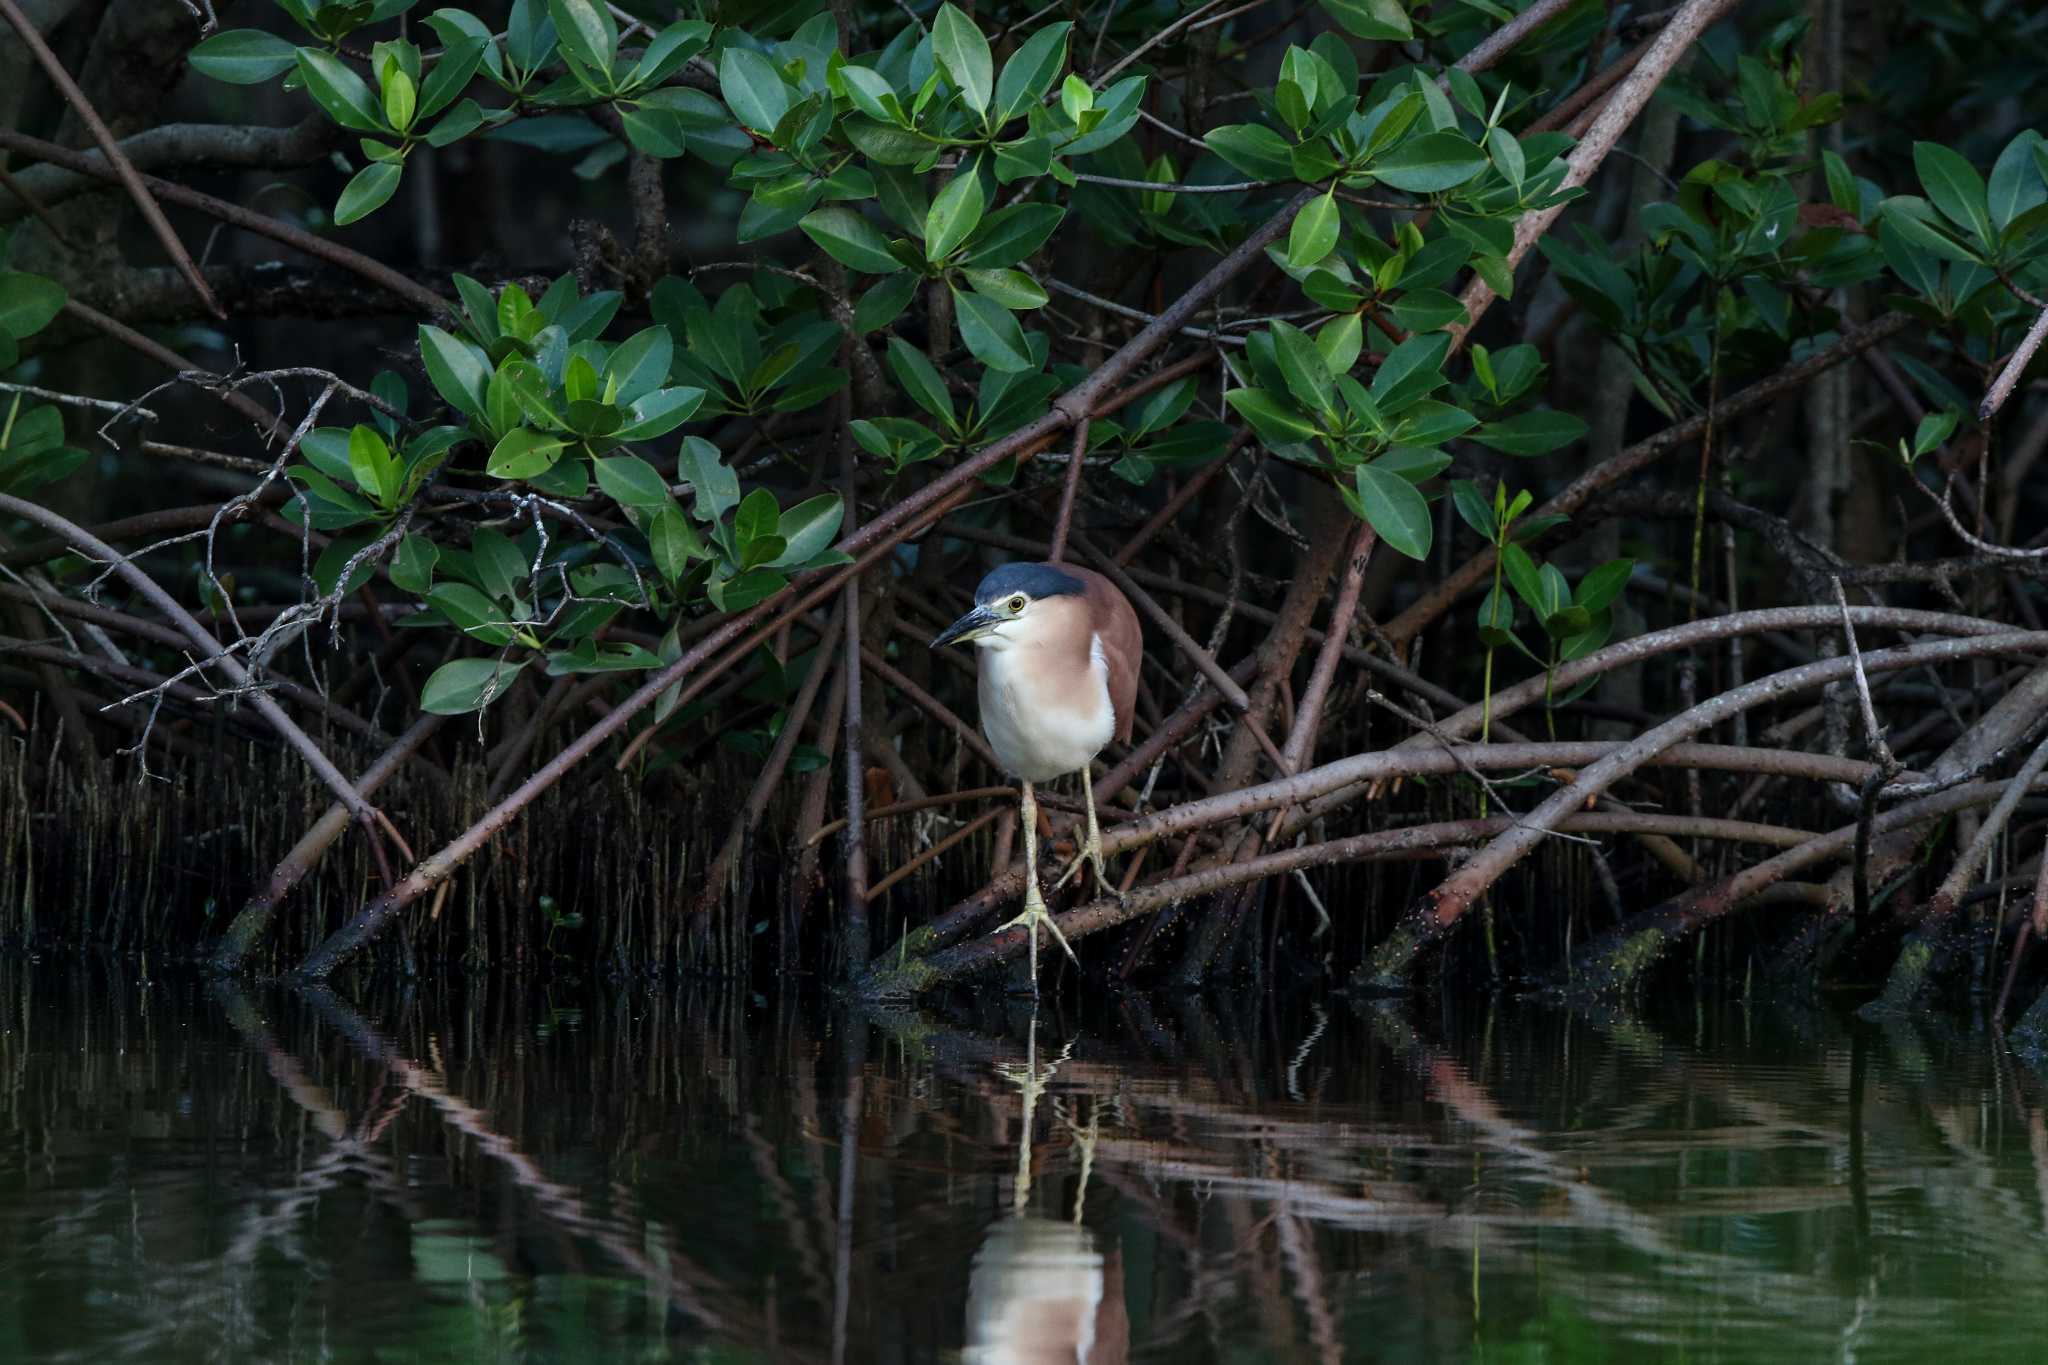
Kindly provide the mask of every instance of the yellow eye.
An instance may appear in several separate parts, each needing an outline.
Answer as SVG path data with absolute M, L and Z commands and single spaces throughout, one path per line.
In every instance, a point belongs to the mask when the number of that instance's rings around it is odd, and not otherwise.
M 1022 595 L 1012 596 L 1007 604 L 1007 608 L 1012 615 L 1019 614 L 1024 610 L 1028 600 Z

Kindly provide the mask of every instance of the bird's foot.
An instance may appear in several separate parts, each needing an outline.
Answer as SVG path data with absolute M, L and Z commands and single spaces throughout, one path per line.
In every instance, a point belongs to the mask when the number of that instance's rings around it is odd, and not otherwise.
M 1062 932 L 1047 910 L 1046 904 L 1034 878 L 1028 881 L 1023 910 L 1018 915 L 998 926 L 996 932 L 1022 926 L 1032 933 L 1035 941 L 1036 927 L 1042 923 L 1078 968 L 1078 959 Z
M 1124 898 L 1120 890 L 1107 878 L 1100 832 L 1092 829 L 1088 833 L 1075 857 L 1053 885 L 1056 891 L 1070 880 L 1077 877 L 1084 865 L 1092 869 L 1099 889 L 1123 903 Z

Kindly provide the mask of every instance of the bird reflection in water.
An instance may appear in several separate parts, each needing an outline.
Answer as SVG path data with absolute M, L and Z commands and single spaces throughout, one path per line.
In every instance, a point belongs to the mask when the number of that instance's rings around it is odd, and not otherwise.
M 1029 1211 L 1032 1182 L 1031 1142 L 1037 1102 L 1067 1053 L 1040 1069 L 1035 1056 L 1036 1014 L 1031 1020 L 1026 1063 L 997 1069 L 1020 1090 L 1023 1103 L 1019 1143 L 1019 1162 L 1010 1215 L 994 1223 L 971 1264 L 967 1305 L 965 1361 L 978 1365 L 1050 1365 L 1054 1362 L 1079 1362 L 1083 1365 L 1117 1365 L 1129 1359 L 1129 1324 L 1125 1305 L 1121 1249 L 1113 1240 L 1105 1252 L 1082 1219 L 1098 1127 L 1094 1112 L 1084 1128 L 1063 1117 L 1080 1153 L 1081 1165 L 1070 1219 L 1057 1220 Z

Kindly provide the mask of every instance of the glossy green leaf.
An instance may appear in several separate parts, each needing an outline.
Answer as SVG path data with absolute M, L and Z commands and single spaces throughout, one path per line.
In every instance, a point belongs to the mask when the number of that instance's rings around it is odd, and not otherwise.
M 479 352 L 470 345 L 431 325 L 421 325 L 418 336 L 422 362 L 437 391 L 449 405 L 477 422 L 484 421 L 486 393 L 492 373 Z
M 68 296 L 63 286 L 40 275 L 16 271 L 0 271 L 0 331 L 13 340 L 25 339 L 49 324 L 61 310 Z
M 1537 409 L 1481 426 L 1472 433 L 1472 439 L 1492 449 L 1511 455 L 1530 456 L 1545 454 L 1584 438 L 1588 428 L 1583 420 L 1574 415 L 1550 409 Z
M 1296 269 L 1306 269 L 1325 258 L 1336 245 L 1342 220 L 1332 191 L 1308 202 L 1299 212 L 1290 229 L 1287 251 L 1288 263 Z
M 987 198 L 972 164 L 959 169 L 934 199 L 925 223 L 925 249 L 927 261 L 935 263 L 945 260 L 981 225 Z
M 1006 62 L 995 89 L 995 108 L 1004 121 L 1022 115 L 1050 90 L 1066 60 L 1066 43 L 1071 24 L 1061 21 L 1041 27 L 1021 44 Z
M 1288 180 L 1294 175 L 1289 145 L 1276 131 L 1263 125 L 1245 124 L 1220 126 L 1204 134 L 1203 141 L 1208 147 L 1231 166 L 1253 179 L 1264 180 Z
M 1007 308 L 985 295 L 953 289 L 952 296 L 962 339 L 971 353 L 985 365 L 1002 372 L 1025 372 L 1036 368 L 1021 326 Z
M 381 107 L 365 82 L 336 55 L 318 48 L 298 48 L 295 53 L 299 74 L 307 91 L 327 114 L 342 126 L 361 132 L 386 132 Z
M 1488 165 L 1486 154 L 1463 136 L 1448 132 L 1432 132 L 1423 134 L 1399 145 L 1372 163 L 1370 170 L 1381 182 L 1394 188 L 1414 193 L 1435 193 L 1461 185 L 1479 175 Z
M 768 567 L 793 569 L 803 567 L 832 545 L 843 519 L 844 507 L 839 494 L 828 493 L 817 495 L 781 512 L 777 524 L 777 532 L 786 542 L 783 553 L 771 562 Z
M 677 505 L 671 503 L 657 512 L 649 525 L 647 533 L 651 553 L 657 569 L 669 583 L 674 584 L 687 570 L 693 560 L 708 558 L 710 553 L 696 530 Z
M 762 135 L 772 133 L 792 104 L 789 88 L 772 64 L 760 53 L 738 44 L 727 46 L 721 58 L 719 68 L 720 92 L 729 108 L 742 125 Z
M 653 514 L 673 503 L 666 484 L 657 470 L 645 460 L 633 455 L 618 455 L 594 461 L 594 467 L 598 483 L 604 493 L 623 506 Z
M 829 206 L 815 210 L 803 218 L 798 225 L 820 248 L 841 264 L 864 273 L 882 275 L 900 271 L 904 266 L 890 253 L 888 238 L 857 211 L 841 206 Z
M 562 439 L 523 426 L 507 432 L 495 445 L 487 463 L 487 473 L 496 478 L 511 480 L 523 480 L 536 477 L 553 467 L 565 446 Z
M 264 83 L 294 68 L 297 63 L 297 49 L 281 37 L 254 28 L 219 31 L 196 45 L 187 56 L 191 66 L 202 74 L 225 83 L 248 85 Z
M 973 20 L 950 2 L 942 5 L 932 23 L 931 38 L 933 55 L 948 79 L 977 113 L 987 113 L 993 92 L 993 61 L 989 43 Z
M 345 226 L 361 220 L 389 201 L 399 185 L 402 174 L 402 163 L 379 161 L 367 165 L 354 176 L 345 187 L 335 207 L 334 222 L 339 226 Z
M 1974 234 L 1978 242 L 1989 248 L 1997 240 L 1989 209 L 1985 183 L 1974 167 L 1957 152 L 1939 143 L 1921 141 L 1914 144 L 1913 157 L 1916 170 L 1929 199 L 1954 224 Z
M 1432 540 L 1432 523 L 1427 502 L 1411 481 L 1366 463 L 1355 470 L 1356 493 L 1365 518 L 1388 546 L 1411 559 L 1422 560 L 1427 557 Z
M 467 714 L 482 709 L 503 694 L 528 661 L 511 662 L 494 659 L 457 659 L 444 664 L 433 673 L 422 687 L 420 707 L 429 713 L 447 715 Z

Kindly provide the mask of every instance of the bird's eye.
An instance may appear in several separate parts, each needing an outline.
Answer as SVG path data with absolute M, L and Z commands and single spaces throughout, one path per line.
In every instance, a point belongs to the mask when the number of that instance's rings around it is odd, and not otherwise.
M 1027 604 L 1027 600 L 1023 595 L 1012 596 L 1007 604 L 1007 608 L 1013 615 L 1021 613 Z

